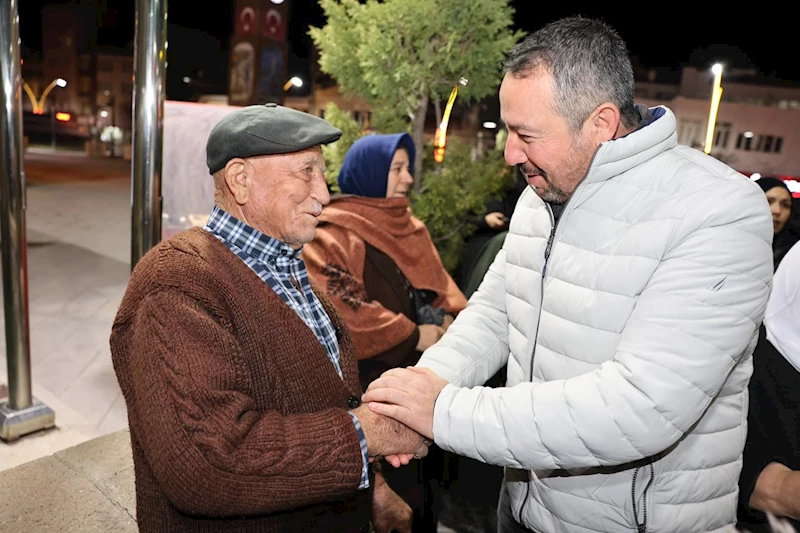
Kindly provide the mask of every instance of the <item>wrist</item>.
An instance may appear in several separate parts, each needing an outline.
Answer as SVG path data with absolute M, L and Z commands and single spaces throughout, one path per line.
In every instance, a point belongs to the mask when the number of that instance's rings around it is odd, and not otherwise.
M 780 516 L 790 517 L 796 520 L 800 519 L 800 501 L 797 500 L 800 495 L 800 471 L 787 470 L 780 473 L 779 493 L 776 496 L 778 510 L 781 512 Z

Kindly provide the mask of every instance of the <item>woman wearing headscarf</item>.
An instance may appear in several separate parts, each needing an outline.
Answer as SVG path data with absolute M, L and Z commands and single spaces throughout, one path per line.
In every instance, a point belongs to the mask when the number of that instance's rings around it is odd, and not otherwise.
M 342 194 L 333 197 L 330 204 L 323 209 L 315 240 L 305 246 L 303 253 L 312 281 L 325 291 L 345 320 L 353 338 L 359 360 L 359 369 L 364 387 L 388 369 L 415 365 L 423 350 L 438 340 L 455 315 L 466 306 L 466 299 L 444 267 L 425 225 L 411 214 L 407 193 L 414 181 L 410 171 L 416 149 L 409 134 L 388 135 L 370 135 L 357 140 L 346 154 L 338 178 Z
M 800 279 L 797 274 L 800 270 L 800 244 L 796 244 L 784 257 L 774 276 L 773 284 L 757 346 L 753 355 L 753 373 L 749 386 L 748 432 L 743 455 L 743 463 L 739 486 L 739 529 L 755 533 L 774 531 L 769 525 L 766 513 L 789 520 L 796 531 L 800 531 L 800 431 L 800 417 L 797 410 L 800 403 Z
M 793 245 L 800 240 L 800 235 L 791 222 L 793 203 L 792 194 L 783 180 L 773 177 L 762 177 L 755 181 L 764 191 L 772 211 L 774 230 L 773 244 L 774 266 L 776 270 L 782 259 Z
M 304 258 L 312 282 L 324 291 L 342 316 L 352 336 L 359 362 L 359 371 L 363 389 L 388 369 L 415 365 L 422 352 L 438 340 L 460 310 L 466 308 L 466 299 L 444 267 L 437 250 L 424 223 L 412 215 L 407 194 L 414 181 L 411 170 L 415 156 L 415 147 L 410 135 L 404 134 L 369 135 L 356 141 L 346 154 L 338 178 L 341 195 L 334 196 L 323 210 L 315 239 L 304 247 Z M 435 532 L 440 498 L 431 496 L 438 486 L 432 480 L 441 478 L 442 462 L 441 452 L 432 447 L 423 462 L 413 461 L 414 467 L 384 468 L 383 474 L 390 487 L 414 508 L 417 521 L 414 531 Z

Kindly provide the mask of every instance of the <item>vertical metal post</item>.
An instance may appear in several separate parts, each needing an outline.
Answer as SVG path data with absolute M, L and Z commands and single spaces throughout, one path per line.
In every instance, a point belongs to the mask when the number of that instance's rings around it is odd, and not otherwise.
M 137 0 L 136 7 L 134 70 L 135 83 L 133 113 L 132 210 L 132 228 L 131 271 L 148 250 L 161 240 L 161 192 L 164 86 L 166 82 L 167 14 L 167 0 Z
M 20 61 L 18 14 L 18 0 L 11 0 L 0 8 L 0 98 L 4 107 L 0 120 L 0 221 L 0 243 L 2 247 L 2 267 L 9 398 L 0 404 L 0 440 L 15 440 L 24 434 L 54 426 L 55 413 L 32 397 L 28 312 L 27 249 L 25 222 L 25 187 L 22 166 L 22 87 Z

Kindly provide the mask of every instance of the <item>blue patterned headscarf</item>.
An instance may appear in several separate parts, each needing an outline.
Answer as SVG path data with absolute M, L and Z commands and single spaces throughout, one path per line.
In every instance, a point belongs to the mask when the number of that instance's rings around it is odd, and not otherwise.
M 386 198 L 388 177 L 392 159 L 397 149 L 401 147 L 407 150 L 411 167 L 409 170 L 413 176 L 413 166 L 415 158 L 415 148 L 411 136 L 405 132 L 397 134 L 373 134 L 358 139 L 351 147 L 346 154 L 338 176 L 338 183 L 342 193 L 374 198 Z

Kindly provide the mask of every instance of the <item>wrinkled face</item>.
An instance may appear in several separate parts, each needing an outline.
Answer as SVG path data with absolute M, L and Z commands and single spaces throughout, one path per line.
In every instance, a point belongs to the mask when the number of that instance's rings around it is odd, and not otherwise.
M 590 142 L 584 128 L 577 132 L 573 132 L 566 121 L 555 112 L 552 77 L 548 72 L 538 69 L 521 79 L 509 74 L 505 75 L 499 93 L 502 119 L 509 131 L 505 149 L 505 160 L 510 165 L 518 165 L 529 184 L 544 201 L 555 203 L 565 203 L 587 172 L 598 145 Z
M 773 218 L 774 234 L 780 233 L 784 228 L 791 215 L 792 203 L 792 196 L 784 187 L 776 186 L 766 191 L 766 196 L 770 206 Z
M 401 197 L 405 197 L 414 181 L 413 177 L 410 172 L 410 167 L 409 154 L 405 148 L 398 148 L 395 152 L 391 162 L 388 177 L 386 198 Z
M 323 207 L 329 203 L 330 197 L 325 179 L 325 166 L 320 145 L 297 153 L 253 157 L 246 160 L 249 167 L 246 171 L 254 173 L 252 177 L 248 176 L 248 192 L 247 201 L 241 208 L 247 223 L 256 229 L 297 249 L 315 238 L 318 219 Z

